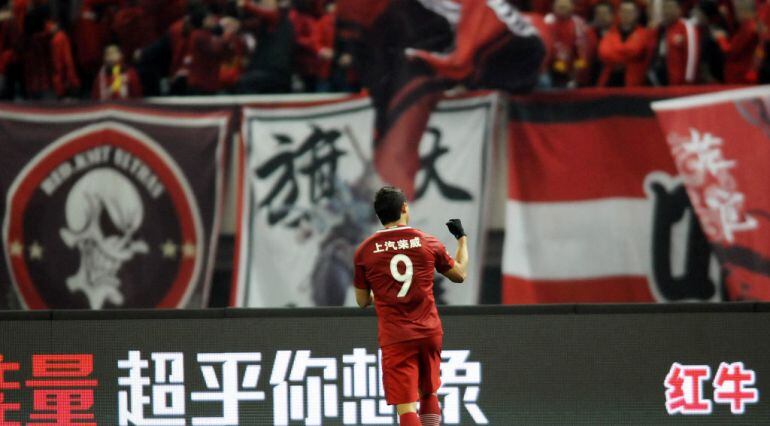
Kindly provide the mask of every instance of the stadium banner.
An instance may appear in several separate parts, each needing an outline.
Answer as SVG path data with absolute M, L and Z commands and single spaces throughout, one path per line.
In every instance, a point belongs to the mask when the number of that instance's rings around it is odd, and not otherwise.
M 0 263 L 0 307 L 11 309 L 75 308 L 80 309 L 206 307 L 219 228 L 223 189 L 225 146 L 230 129 L 231 112 L 173 112 L 156 108 L 110 105 L 45 108 L 0 106 L 0 216 L 2 220 L 2 259 Z
M 240 307 L 329 306 L 356 305 L 352 284 L 354 251 L 360 242 L 381 227 L 373 211 L 373 195 L 382 183 L 373 165 L 374 108 L 367 97 L 329 103 L 244 108 L 242 121 L 243 159 L 239 224 L 232 304 Z M 411 201 L 410 225 L 437 236 L 452 253 L 457 244 L 444 225 L 449 218 L 460 217 L 469 233 L 471 253 L 480 253 L 483 246 L 488 167 L 499 108 L 497 95 L 487 94 L 444 100 L 437 107 L 419 144 L 420 169 L 415 181 L 415 198 Z M 481 261 L 474 263 L 469 279 L 462 285 L 455 285 L 437 274 L 436 293 L 438 303 L 455 304 L 477 304 Z M 397 168 L 401 165 L 394 160 L 388 167 Z
M 700 223 L 722 267 L 726 272 L 725 285 L 730 298 L 736 300 L 770 300 L 770 193 L 767 186 L 770 181 L 770 172 L 767 165 L 770 158 L 770 88 L 762 87 L 689 97 L 654 103 L 653 107 L 664 130 L 667 142 Z
M 680 95 L 706 92 L 708 88 L 673 88 L 669 89 L 588 90 L 514 97 L 509 104 L 508 187 L 503 264 L 502 303 L 525 303 L 719 301 L 723 299 L 720 271 L 694 215 L 681 179 L 650 105 L 651 101 Z
M 0 316 L 0 370 L 3 380 L 0 389 L 0 424 L 18 424 L 177 425 L 397 425 L 394 407 L 385 405 L 373 310 L 328 309 L 227 311 L 53 313 L 50 317 Z M 450 307 L 440 310 L 445 329 L 439 395 L 445 425 L 664 424 L 718 425 L 733 424 L 766 424 L 770 421 L 768 340 L 770 312 L 751 312 L 752 306 L 704 306 L 691 304 L 676 311 L 624 311 L 619 308 L 575 306 L 481 308 Z
M 547 28 L 541 16 L 521 13 L 513 3 L 498 0 L 480 1 L 427 0 L 339 0 L 336 11 L 340 53 L 352 55 L 354 67 L 376 108 L 375 127 L 375 143 L 378 148 L 375 167 L 383 179 L 402 188 L 410 199 L 415 192 L 415 175 L 419 172 L 420 162 L 412 141 L 424 134 L 431 115 L 445 91 L 460 87 L 471 90 L 496 90 L 511 93 L 526 93 L 536 86 L 546 54 Z M 397 153 L 400 168 L 390 167 L 392 153 Z M 341 68 L 333 72 L 346 81 L 347 69 Z

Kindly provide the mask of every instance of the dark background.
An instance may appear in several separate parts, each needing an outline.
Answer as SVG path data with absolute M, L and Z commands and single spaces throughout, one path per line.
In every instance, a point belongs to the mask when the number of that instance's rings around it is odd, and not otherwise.
M 767 424 L 770 420 L 770 405 L 763 400 L 770 368 L 770 343 L 766 337 L 770 323 L 770 304 L 692 305 L 565 305 L 557 306 L 445 308 L 441 311 L 445 330 L 444 348 L 449 350 L 470 349 L 470 360 L 482 363 L 482 381 L 478 403 L 492 425 L 530 424 Z M 266 392 L 266 401 L 240 403 L 241 424 L 271 424 L 272 403 L 269 379 L 276 350 L 312 350 L 312 357 L 336 357 L 341 375 L 341 355 L 352 353 L 352 348 L 363 347 L 376 354 L 376 325 L 372 310 L 332 308 L 299 310 L 256 310 L 216 309 L 201 311 L 34 312 L 0 314 L 0 352 L 6 360 L 20 362 L 23 369 L 17 373 L 6 373 L 6 381 L 30 379 L 32 353 L 94 353 L 96 378 L 100 382 L 94 411 L 99 424 L 117 425 L 117 378 L 125 372 L 117 368 L 117 360 L 127 358 L 128 350 L 140 350 L 147 359 L 151 352 L 184 351 L 188 418 L 201 413 L 202 404 L 189 401 L 190 391 L 205 391 L 195 355 L 206 352 L 262 352 L 263 361 L 258 390 Z M 731 415 L 728 405 L 714 404 L 714 413 L 709 416 L 668 416 L 665 409 L 664 380 L 673 363 L 710 365 L 713 375 L 704 386 L 705 398 L 713 399 L 712 381 L 720 362 L 744 362 L 746 368 L 756 371 L 760 403 L 747 405 L 745 415 Z M 24 410 L 32 408 L 32 391 L 23 387 L 20 391 L 6 391 L 6 401 L 20 401 Z M 473 424 L 463 408 L 462 424 Z

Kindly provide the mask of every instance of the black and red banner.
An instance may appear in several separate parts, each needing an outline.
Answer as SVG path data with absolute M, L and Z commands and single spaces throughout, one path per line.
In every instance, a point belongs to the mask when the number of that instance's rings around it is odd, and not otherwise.
M 103 105 L 99 106 L 50 109 L 19 107 L 0 107 L 0 139 L 3 151 L 0 157 L 0 215 L 2 219 L 2 261 L 0 265 L 0 307 L 36 309 L 55 308 L 78 308 L 205 307 L 220 219 L 225 145 L 229 130 L 230 112 L 174 113 L 158 109 Z

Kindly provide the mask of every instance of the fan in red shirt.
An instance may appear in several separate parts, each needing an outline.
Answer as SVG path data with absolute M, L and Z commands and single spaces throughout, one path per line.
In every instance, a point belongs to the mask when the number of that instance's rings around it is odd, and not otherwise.
M 723 31 L 715 31 L 714 35 L 725 57 L 724 74 L 725 84 L 755 84 L 757 79 L 756 66 L 757 59 L 756 55 L 757 47 L 760 41 L 760 36 L 757 21 L 756 6 L 754 0 L 736 0 L 734 4 L 738 26 L 734 34 L 730 37 Z
M 79 13 L 73 24 L 72 37 L 75 58 L 84 88 L 92 83 L 102 64 L 104 50 L 110 42 L 111 36 L 111 28 L 114 12 L 117 7 L 117 0 L 84 0 Z
M 318 19 L 318 12 L 317 1 L 305 0 L 307 1 L 299 1 L 294 3 L 295 7 L 289 12 L 289 18 L 294 28 L 295 48 L 293 54 L 295 68 L 303 82 L 305 91 L 312 92 L 316 91 L 317 75 L 319 61 L 314 38 Z
M 592 39 L 589 27 L 585 20 L 575 13 L 573 0 L 555 0 L 553 6 L 553 12 L 545 16 L 545 21 L 551 35 L 553 56 L 550 58 L 549 71 L 551 82 L 554 87 L 565 87 L 584 86 L 588 83 L 590 76 L 590 71 L 588 67 L 594 55 L 595 46 L 591 43 Z
M 682 0 L 663 0 L 662 10 L 663 14 L 661 24 L 652 33 L 650 38 L 653 55 L 652 60 L 648 74 L 656 86 L 671 86 L 696 83 L 700 58 L 700 41 L 697 30 L 692 21 L 682 18 Z
M 329 3 L 326 7 L 326 13 L 318 20 L 316 28 L 314 32 L 315 48 L 318 56 L 317 85 L 316 89 L 320 92 L 330 91 L 331 87 L 330 81 L 333 61 L 335 57 L 335 53 L 336 7 L 336 3 Z
M 30 11 L 25 19 L 24 35 L 19 49 L 24 78 L 24 85 L 27 97 L 31 99 L 49 99 L 55 96 L 61 98 L 77 93 L 80 87 L 80 82 L 75 67 L 69 38 L 65 32 L 60 29 L 57 24 L 49 20 L 50 15 L 48 6 L 40 6 Z
M 602 72 L 599 79 L 599 86 L 606 87 L 632 87 L 645 85 L 647 68 L 649 60 L 649 51 L 648 30 L 638 24 L 639 11 L 635 2 L 631 0 L 626 0 L 621 3 L 618 13 L 619 19 L 618 25 L 610 30 L 601 40 L 599 47 L 599 56 L 603 64 Z
M 199 13 L 191 14 L 191 24 L 193 29 L 190 34 L 189 49 L 188 78 L 187 76 L 188 94 L 200 95 L 213 94 L 220 90 L 220 72 L 221 66 L 234 52 L 237 42 L 237 37 L 240 26 L 240 22 L 234 18 L 226 17 L 220 20 L 206 9 L 202 9 Z
M 468 262 L 467 240 L 460 219 L 451 219 L 446 225 L 459 242 L 454 260 L 441 242 L 435 237 L 408 226 L 409 210 L 406 197 L 400 189 L 386 185 L 376 193 L 373 208 L 384 227 L 362 243 L 355 253 L 354 283 L 358 305 L 363 308 L 374 302 L 378 318 L 379 341 L 382 351 L 383 382 L 387 403 L 396 406 L 400 425 L 440 425 L 441 413 L 436 393 L 440 385 L 440 364 L 443 332 L 433 294 L 434 269 L 454 282 L 462 283 L 466 277 Z M 420 400 L 420 417 L 417 416 L 416 402 Z
M 157 17 L 143 3 L 137 0 L 125 0 L 120 8 L 115 15 L 112 24 L 112 29 L 116 42 L 121 48 L 126 59 L 130 63 L 135 56 L 135 52 L 144 48 L 156 41 L 158 37 L 157 28 Z

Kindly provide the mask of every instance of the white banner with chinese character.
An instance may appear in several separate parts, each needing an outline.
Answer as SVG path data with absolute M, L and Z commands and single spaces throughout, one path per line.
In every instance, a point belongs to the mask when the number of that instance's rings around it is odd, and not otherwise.
M 324 306 L 355 305 L 352 282 L 352 257 L 358 244 L 380 227 L 372 207 L 373 194 L 383 184 L 373 167 L 375 111 L 368 98 L 358 98 L 339 102 L 244 108 L 239 222 L 236 263 L 232 305 L 245 307 Z M 456 243 L 443 224 L 450 218 L 461 218 L 470 239 L 471 258 L 479 259 L 484 235 L 489 165 L 499 101 L 495 94 L 443 100 L 432 115 L 419 145 L 420 169 L 415 180 L 415 199 L 411 201 L 411 225 L 436 236 L 453 252 Z M 477 303 L 482 261 L 473 262 L 474 271 L 464 285 L 455 285 L 438 275 L 436 280 L 436 296 L 439 303 L 463 305 Z

